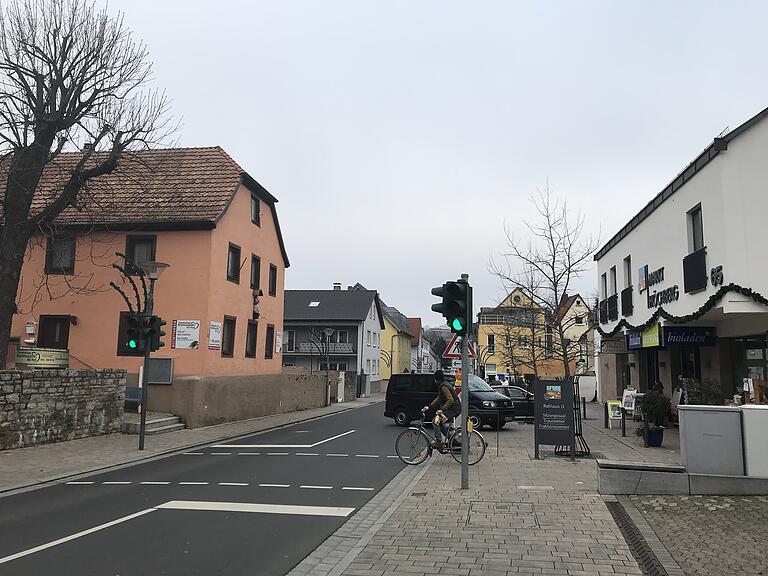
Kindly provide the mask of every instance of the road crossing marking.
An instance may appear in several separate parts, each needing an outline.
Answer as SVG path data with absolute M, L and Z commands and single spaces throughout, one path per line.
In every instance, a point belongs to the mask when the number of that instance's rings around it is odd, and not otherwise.
M 212 446 L 212 448 L 300 448 L 312 448 L 356 432 L 356 430 L 351 430 L 346 432 L 312 444 L 305 444 L 301 445 L 295 444 L 222 444 Z
M 156 507 L 157 509 L 172 510 L 199 510 L 208 511 L 241 512 L 276 514 L 301 515 L 347 517 L 356 509 L 352 508 L 315 506 L 282 505 L 250 503 L 191 501 L 170 501 Z
M 301 485 L 300 488 L 305 489 L 325 489 L 329 490 L 333 488 L 332 486 L 328 486 L 308 485 Z

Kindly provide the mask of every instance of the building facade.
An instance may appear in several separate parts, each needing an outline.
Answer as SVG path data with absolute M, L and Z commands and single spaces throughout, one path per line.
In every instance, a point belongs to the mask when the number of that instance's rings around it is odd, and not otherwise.
M 170 264 L 154 286 L 154 313 L 167 321 L 165 346 L 152 356 L 172 359 L 173 375 L 238 376 L 281 372 L 280 336 L 283 328 L 283 297 L 284 275 L 288 262 L 278 220 L 275 199 L 219 147 L 158 150 L 132 153 L 114 174 L 100 177 L 91 187 L 84 206 L 65 210 L 52 228 L 39 235 L 31 246 L 23 269 L 12 332 L 21 347 L 68 349 L 70 368 L 123 368 L 135 375 L 144 359 L 120 345 L 128 305 L 109 283 L 116 282 L 131 299 L 135 292 L 112 265 L 126 266 L 141 293 L 140 277 L 116 252 L 126 254 L 138 267 L 146 260 Z M 80 157 L 74 153 L 59 156 L 60 165 L 47 169 L 54 172 Z M 43 174 L 42 187 L 56 185 L 57 173 Z M 259 312 L 255 314 L 255 297 Z
M 411 342 L 411 367 L 414 372 L 433 372 L 437 369 L 439 365 L 429 342 L 425 337 L 425 332 L 421 322 L 421 318 L 408 318 L 409 331 L 412 335 Z
M 411 344 L 412 336 L 409 330 L 408 319 L 395 308 L 390 306 L 383 306 L 382 310 L 384 322 L 384 329 L 382 333 L 381 354 L 381 378 L 388 381 L 392 374 L 403 373 L 407 371 L 412 371 L 411 358 Z
M 644 391 L 660 382 L 666 394 L 691 382 L 717 390 L 722 399 L 728 399 L 741 391 L 745 378 L 768 380 L 768 299 L 768 274 L 765 269 L 764 209 L 768 209 L 768 196 L 765 192 L 768 170 L 764 157 L 768 144 L 768 108 L 724 136 L 718 137 L 596 253 L 600 297 L 599 312 L 600 352 L 598 362 L 601 400 L 615 398 L 628 386 Z

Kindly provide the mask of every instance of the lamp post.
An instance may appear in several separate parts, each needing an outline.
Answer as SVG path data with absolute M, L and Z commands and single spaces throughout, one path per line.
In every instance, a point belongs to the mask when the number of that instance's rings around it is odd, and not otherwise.
M 161 273 L 170 266 L 169 264 L 155 261 L 145 261 L 140 263 L 141 272 L 148 277 L 150 284 L 145 305 L 145 313 L 147 318 L 152 316 L 154 305 L 154 286 Z M 145 348 L 145 352 L 142 376 L 142 393 L 139 436 L 139 450 L 144 450 L 144 446 L 146 425 L 146 416 L 148 409 L 148 376 L 150 353 L 150 347 L 147 342 Z
M 330 339 L 334 331 L 332 328 L 325 328 L 324 331 L 326 343 L 326 379 L 327 383 L 326 396 L 326 405 L 330 405 L 330 401 L 331 395 L 330 391 L 331 387 L 329 372 L 329 361 Z

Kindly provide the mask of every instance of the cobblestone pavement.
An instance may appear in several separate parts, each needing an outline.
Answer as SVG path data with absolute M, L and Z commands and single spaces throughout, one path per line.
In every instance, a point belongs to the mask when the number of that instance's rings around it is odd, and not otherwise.
M 688 576 L 768 575 L 768 496 L 633 496 L 629 499 L 641 513 L 666 548 Z

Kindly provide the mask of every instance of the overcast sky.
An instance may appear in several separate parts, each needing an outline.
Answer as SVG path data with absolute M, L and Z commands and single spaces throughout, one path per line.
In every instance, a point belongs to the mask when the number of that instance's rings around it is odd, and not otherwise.
M 127 25 L 149 46 L 157 85 L 165 87 L 183 124 L 178 143 L 185 146 L 221 146 L 279 200 L 278 211 L 291 264 L 285 275 L 287 289 L 331 288 L 333 282 L 361 283 L 409 316 L 422 316 L 428 326 L 443 320 L 430 311 L 430 288 L 467 272 L 475 289 L 475 307 L 494 305 L 504 297 L 500 284 L 488 271 L 489 258 L 505 250 L 504 224 L 517 231 L 531 214 L 529 195 L 548 181 L 551 189 L 586 217 L 588 230 L 607 240 L 726 127 L 733 128 L 768 105 L 767 34 L 768 3 L 758 2 L 474 1 L 229 1 L 111 0 L 109 9 L 124 11 Z M 583 292 L 593 292 L 597 282 L 594 270 L 578 285 Z

